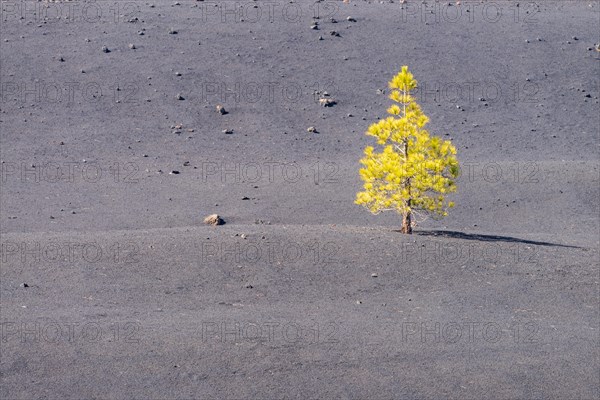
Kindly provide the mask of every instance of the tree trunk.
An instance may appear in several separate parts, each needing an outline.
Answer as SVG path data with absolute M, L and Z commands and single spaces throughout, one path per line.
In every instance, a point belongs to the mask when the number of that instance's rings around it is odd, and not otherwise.
M 401 233 L 406 234 L 412 234 L 412 222 L 411 213 L 410 211 L 404 214 L 403 215 L 403 220 L 402 224 Z

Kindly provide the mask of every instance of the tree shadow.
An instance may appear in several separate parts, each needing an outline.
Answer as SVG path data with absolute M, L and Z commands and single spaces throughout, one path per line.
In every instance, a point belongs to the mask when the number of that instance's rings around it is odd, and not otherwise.
M 434 230 L 432 231 L 413 231 L 414 234 L 422 236 L 429 236 L 453 238 L 457 239 L 470 240 L 494 242 L 501 242 L 518 243 L 541 246 L 543 246 L 573 248 L 582 249 L 582 247 L 576 246 L 559 244 L 555 243 L 536 241 L 506 236 L 492 235 L 476 234 L 472 234 L 456 231 L 450 231 Z

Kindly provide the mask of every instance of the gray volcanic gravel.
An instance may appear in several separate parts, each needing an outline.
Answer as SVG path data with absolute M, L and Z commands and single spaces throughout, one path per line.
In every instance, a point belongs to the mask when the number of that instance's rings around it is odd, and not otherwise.
M 0 324 L 0 397 L 4 399 L 317 399 L 596 399 L 600 397 L 599 249 L 600 5 L 597 0 L 403 2 L 395 1 L 30 1 L 8 0 L 0 3 Z M 362 185 L 358 171 L 363 149 L 375 141 L 364 134 L 369 125 L 386 116 L 388 81 L 406 64 L 419 82 L 417 100 L 430 119 L 429 132 L 455 143 L 461 168 L 454 208 L 444 220 L 423 220 L 411 236 L 398 233 L 402 217 L 388 212 L 375 216 L 352 202 Z M 220 226 L 206 225 L 203 220 L 214 213 L 222 219 Z

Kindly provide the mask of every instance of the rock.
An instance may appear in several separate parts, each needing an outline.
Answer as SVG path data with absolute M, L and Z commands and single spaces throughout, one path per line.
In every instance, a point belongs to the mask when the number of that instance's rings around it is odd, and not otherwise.
M 26 283 L 23 283 L 19 286 L 25 288 L 29 287 L 30 286 Z
M 250 289 L 254 288 L 253 287 L 252 285 L 248 283 L 249 284 L 247 284 L 243 287 Z
M 212 226 L 222 225 L 225 223 L 223 219 L 217 214 L 213 214 L 206 217 L 203 222 L 208 225 L 214 225 Z
M 234 131 L 231 129 L 224 129 L 222 132 L 222 133 L 227 134 L 233 134 Z
M 317 30 L 319 29 L 318 26 L 319 25 L 312 25 L 309 27 L 313 30 Z
M 250 198 L 246 196 L 244 196 L 244 198 L 243 196 L 241 200 L 250 200 Z
M 178 31 L 173 28 L 170 28 L 168 32 L 170 34 L 178 34 Z
M 336 104 L 336 101 L 330 98 L 320 98 L 319 101 L 320 105 L 324 107 L 330 107 Z
M 217 112 L 222 115 L 224 115 L 228 114 L 228 113 L 222 105 L 217 105 L 216 108 Z
M 312 127 L 310 127 L 306 130 L 311 133 L 317 133 L 317 129 L 316 128 L 311 126 Z
M 170 172 L 170 174 L 175 175 L 180 174 L 180 172 L 176 170 L 174 170 Z
M 378 275 L 377 273 L 373 273 L 372 272 L 371 277 L 375 278 L 379 276 Z
M 336 31 L 330 31 L 330 35 L 332 36 L 341 37 L 341 35 Z
M 132 49 L 136 49 L 136 48 L 135 44 L 129 44 L 129 48 Z
M 318 40 L 320 41 L 325 39 L 321 36 L 319 36 Z
M 184 100 L 184 98 L 181 94 L 177 94 L 176 98 L 178 99 L 176 100 Z
M 107 53 L 111 52 L 110 51 L 107 46 L 102 46 L 102 52 Z
M 349 16 L 345 19 L 347 19 L 347 21 L 352 22 L 356 22 L 356 19 L 352 18 L 354 17 Z

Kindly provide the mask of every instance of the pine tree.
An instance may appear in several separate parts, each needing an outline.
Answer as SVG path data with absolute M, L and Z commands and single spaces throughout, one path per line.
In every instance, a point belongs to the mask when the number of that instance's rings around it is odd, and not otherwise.
M 414 224 L 413 215 L 418 216 L 431 215 L 435 217 L 447 216 L 447 209 L 455 205 L 451 202 L 446 202 L 443 195 L 456 191 L 454 179 L 459 175 L 459 166 L 456 157 L 456 149 L 450 142 L 431 135 L 424 128 L 429 120 L 410 94 L 417 86 L 417 82 L 409 71 L 407 66 L 403 66 L 401 71 L 388 83 L 391 90 L 389 98 L 395 102 L 387 111 L 391 116 L 371 125 L 366 134 L 377 138 L 377 144 L 383 146 L 382 152 L 376 152 L 372 146 L 365 147 L 364 156 L 360 162 L 365 167 L 360 169 L 360 175 L 364 183 L 364 191 L 358 193 L 355 203 L 364 206 L 375 215 L 383 211 L 394 210 L 403 216 L 401 233 L 411 234 Z

